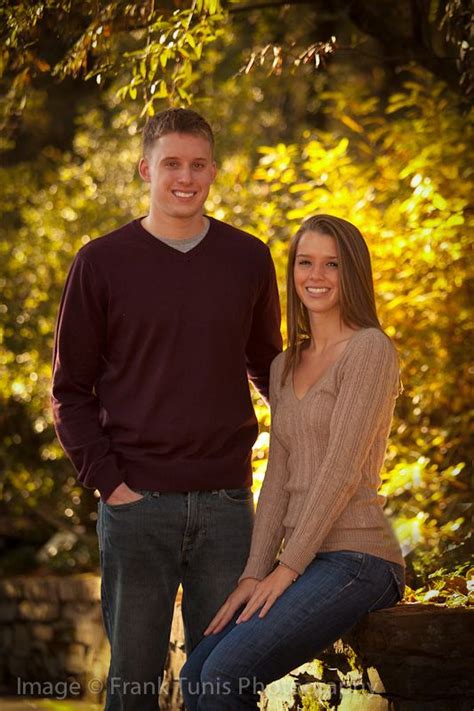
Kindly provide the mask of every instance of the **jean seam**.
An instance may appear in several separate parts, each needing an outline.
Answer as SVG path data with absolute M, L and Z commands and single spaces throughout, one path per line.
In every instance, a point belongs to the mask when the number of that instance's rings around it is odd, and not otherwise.
M 390 567 L 390 571 L 395 582 L 399 598 L 398 601 L 399 602 L 403 600 L 406 586 L 404 580 L 400 579 L 397 573 L 393 568 L 394 567 Z
M 379 607 L 380 602 L 383 601 L 392 586 L 395 582 L 396 595 L 400 598 L 400 592 L 395 576 L 391 567 L 389 567 L 390 577 L 389 583 L 384 590 L 379 596 L 375 602 L 371 605 L 367 612 L 370 613 L 382 609 L 393 606 L 396 602 L 396 601 L 390 604 L 385 604 Z
M 237 499 L 232 497 L 228 495 L 225 489 L 221 489 L 220 491 L 219 489 L 219 494 L 220 498 L 226 501 L 237 504 L 245 504 L 251 501 L 252 501 L 253 497 L 251 491 L 249 494 L 246 498 Z

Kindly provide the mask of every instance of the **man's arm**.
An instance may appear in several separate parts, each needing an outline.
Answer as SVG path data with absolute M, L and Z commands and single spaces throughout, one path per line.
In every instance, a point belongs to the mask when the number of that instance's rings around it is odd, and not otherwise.
M 266 259 L 263 267 L 262 284 L 257 302 L 254 306 L 252 324 L 246 348 L 247 370 L 250 379 L 268 403 L 269 393 L 269 376 L 271 363 L 282 349 L 282 339 L 280 330 L 281 314 L 275 270 L 270 252 L 267 247 L 266 254 Z
M 125 480 L 125 474 L 112 450 L 110 440 L 103 431 L 99 419 L 100 405 L 93 389 L 105 362 L 106 344 L 106 317 L 107 297 L 105 287 L 96 276 L 91 266 L 80 252 L 74 260 L 68 275 L 61 301 L 56 329 L 53 360 L 52 404 L 54 422 L 58 438 L 77 471 L 79 480 L 86 488 L 98 488 L 103 500 L 107 500 L 112 492 Z

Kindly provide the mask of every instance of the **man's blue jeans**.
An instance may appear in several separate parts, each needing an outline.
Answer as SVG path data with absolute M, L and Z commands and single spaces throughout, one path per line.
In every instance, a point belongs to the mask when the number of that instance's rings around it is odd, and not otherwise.
M 302 664 L 315 658 L 320 652 L 346 632 L 368 612 L 392 606 L 404 596 L 404 572 L 401 566 L 365 553 L 346 551 L 319 553 L 303 574 L 277 600 L 264 618 L 260 619 L 257 612 L 249 621 L 235 625 L 236 616 L 222 632 L 205 638 L 194 650 L 181 672 L 181 683 L 187 711 L 238 711 L 258 709 L 259 692 L 269 683 L 280 678 Z
M 182 606 L 186 648 L 188 653 L 198 644 L 207 625 L 237 583 L 248 556 L 254 516 L 253 500 L 250 488 L 209 492 L 169 493 L 145 492 L 142 499 L 127 504 L 113 505 L 99 503 L 97 527 L 102 569 L 102 609 L 104 622 L 111 647 L 111 661 L 107 685 L 106 711 L 145 711 L 158 709 L 158 693 L 168 649 L 171 624 L 176 594 L 180 583 L 183 590 Z

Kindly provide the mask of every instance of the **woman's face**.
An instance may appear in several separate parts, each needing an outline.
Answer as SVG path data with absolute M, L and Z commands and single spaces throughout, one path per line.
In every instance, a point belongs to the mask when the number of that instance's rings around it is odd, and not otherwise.
M 336 241 L 332 236 L 313 231 L 307 231 L 301 237 L 297 247 L 294 268 L 294 279 L 297 295 L 309 312 L 315 313 L 325 313 L 334 310 L 339 311 L 339 288 L 338 255 Z

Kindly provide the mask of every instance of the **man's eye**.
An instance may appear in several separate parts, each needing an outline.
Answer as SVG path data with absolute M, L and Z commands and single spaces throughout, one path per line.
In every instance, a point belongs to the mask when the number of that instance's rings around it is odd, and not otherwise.
M 205 167 L 205 164 L 203 163 L 194 163 L 194 167 L 197 169 L 201 169 Z
M 177 166 L 177 162 L 175 161 L 168 161 L 166 164 L 167 167 L 169 167 L 173 168 Z

